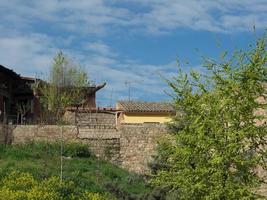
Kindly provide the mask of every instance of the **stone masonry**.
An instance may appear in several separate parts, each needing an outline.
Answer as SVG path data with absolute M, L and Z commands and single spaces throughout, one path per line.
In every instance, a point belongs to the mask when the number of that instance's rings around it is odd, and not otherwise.
M 148 172 L 148 164 L 151 160 L 151 156 L 155 153 L 155 150 L 157 139 L 166 134 L 166 129 L 164 125 L 156 124 L 141 124 L 135 125 L 125 124 L 118 130 L 114 128 L 103 128 L 96 127 L 94 128 L 85 126 L 81 127 L 73 125 L 62 126 L 50 125 L 43 126 L 33 125 L 20 125 L 15 127 L 12 132 L 12 143 L 15 144 L 30 142 L 43 141 L 51 142 L 60 141 L 62 137 L 64 141 L 74 141 L 88 144 L 90 148 L 96 155 L 108 160 L 130 171 L 140 173 L 144 173 Z
M 121 162 L 122 160 L 121 166 L 126 169 L 136 172 L 145 173 L 149 172 L 148 164 L 152 161 L 152 157 L 156 152 L 156 146 L 158 139 L 159 139 L 167 134 L 167 130 L 165 125 L 157 124 L 126 124 L 121 126 L 120 132 L 121 136 L 120 138 L 121 150 L 120 152 L 121 156 Z
M 5 142 L 5 137 L 4 130 L 4 126 L 2 125 L 0 125 L 0 144 L 4 144 Z

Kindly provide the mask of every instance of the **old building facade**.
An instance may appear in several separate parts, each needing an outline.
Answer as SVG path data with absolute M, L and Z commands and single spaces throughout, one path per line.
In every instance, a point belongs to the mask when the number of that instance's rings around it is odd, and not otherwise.
M 41 116 L 41 100 L 42 95 L 39 89 L 40 82 L 46 84 L 45 82 L 39 79 L 28 77 L 24 77 L 11 70 L 4 66 L 0 65 L 0 123 L 19 124 L 30 124 L 38 122 Z M 73 105 L 73 108 L 84 108 L 92 110 L 96 110 L 96 92 L 104 87 L 106 84 L 105 82 L 104 84 L 91 86 L 82 88 L 82 102 L 76 105 Z
M 0 122 L 7 123 L 21 123 L 32 122 L 38 118 L 40 110 L 40 105 L 38 95 L 35 95 L 33 91 L 33 87 L 37 79 L 27 77 L 23 77 L 11 70 L 1 65 L 0 66 Z

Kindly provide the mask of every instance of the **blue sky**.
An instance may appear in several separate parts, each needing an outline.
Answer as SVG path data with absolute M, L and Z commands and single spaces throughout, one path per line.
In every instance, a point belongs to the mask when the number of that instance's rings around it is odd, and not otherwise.
M 125 82 L 131 82 L 131 99 L 145 101 L 165 101 L 171 99 L 163 91 L 169 88 L 159 76 L 159 73 L 168 78 L 175 76 L 177 68 L 176 63 L 177 57 L 183 63 L 189 61 L 189 65 L 183 65 L 183 69 L 188 72 L 190 68 L 201 70 L 202 55 L 215 58 L 223 51 L 227 50 L 231 51 L 236 48 L 247 48 L 255 39 L 252 26 L 256 26 L 256 34 L 260 35 L 267 26 L 267 0 L 192 0 L 188 1 L 178 0 L 55 0 L 38 1 L 29 0 L 0 0 L 0 64 L 8 67 L 25 76 L 46 77 L 53 58 L 57 51 L 61 50 L 76 62 L 81 64 L 87 71 L 90 79 L 96 83 L 107 82 L 107 86 L 99 92 L 97 101 L 100 106 L 108 106 L 119 100 L 128 100 L 128 86 Z

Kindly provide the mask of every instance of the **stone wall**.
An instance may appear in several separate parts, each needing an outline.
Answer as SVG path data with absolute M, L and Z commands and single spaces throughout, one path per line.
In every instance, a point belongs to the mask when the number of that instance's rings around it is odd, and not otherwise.
M 83 127 L 72 125 L 64 126 L 48 125 L 44 126 L 32 125 L 20 125 L 13 128 L 12 134 L 12 143 L 15 144 L 30 142 L 43 141 L 53 142 L 60 141 L 62 136 L 64 141 L 74 141 L 88 144 L 94 154 L 110 161 L 115 164 L 119 165 L 128 170 L 139 173 L 145 173 L 149 171 L 148 164 L 151 160 L 151 156 L 155 153 L 155 149 L 158 138 L 159 138 L 166 134 L 166 128 L 164 125 L 156 124 L 126 124 L 121 126 L 119 130 L 113 128 L 95 127 L 95 128 L 84 126 Z
M 0 124 L 0 144 L 4 144 L 5 142 L 5 137 L 4 130 L 2 129 L 4 129 L 3 125 Z
M 158 139 L 162 137 L 167 134 L 167 130 L 165 125 L 159 124 L 147 124 L 128 124 L 122 125 L 120 130 L 121 132 L 121 155 L 122 167 L 131 171 L 141 173 L 145 173 L 149 171 L 148 164 L 152 160 L 152 156 L 156 153 L 156 147 Z
M 17 125 L 12 132 L 12 143 L 15 144 L 30 142 L 41 141 L 53 142 L 62 140 L 61 139 L 61 131 L 62 133 L 62 137 L 64 141 L 69 140 L 67 141 L 75 140 L 77 132 L 77 128 L 74 126 L 62 126 L 62 127 L 55 125 L 48 125 L 44 126 L 34 125 Z
M 12 143 L 12 132 L 14 127 L 12 126 L 0 124 L 0 144 L 8 144 Z
M 96 126 L 100 127 L 109 128 L 115 128 L 116 126 L 116 117 L 114 112 L 102 111 L 95 112 L 97 111 L 91 112 L 80 112 L 74 113 L 76 112 L 67 111 L 64 115 L 64 120 L 68 123 L 72 125 L 83 126 L 89 126 L 95 128 Z
M 114 129 L 95 129 L 84 127 L 80 127 L 72 125 L 63 126 L 51 125 L 40 126 L 36 125 L 18 125 L 12 132 L 12 143 L 17 144 L 29 142 L 36 142 L 40 141 L 53 142 L 61 141 L 61 137 L 64 142 L 80 142 L 88 144 L 92 152 L 98 156 L 102 157 L 111 161 L 116 164 L 120 163 L 119 156 L 120 152 L 119 151 L 119 146 L 120 136 L 118 132 Z

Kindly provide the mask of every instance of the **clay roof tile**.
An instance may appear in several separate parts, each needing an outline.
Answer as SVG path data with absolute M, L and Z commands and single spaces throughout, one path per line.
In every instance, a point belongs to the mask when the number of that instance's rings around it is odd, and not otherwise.
M 165 102 L 149 102 L 131 101 L 119 101 L 118 104 L 118 109 L 120 109 L 127 112 L 175 112 L 175 111 L 171 103 Z

